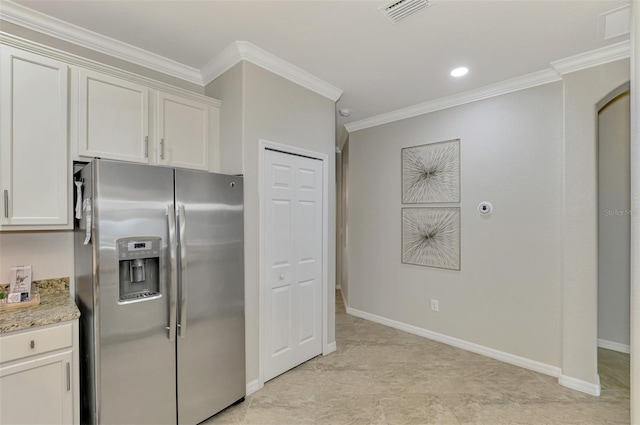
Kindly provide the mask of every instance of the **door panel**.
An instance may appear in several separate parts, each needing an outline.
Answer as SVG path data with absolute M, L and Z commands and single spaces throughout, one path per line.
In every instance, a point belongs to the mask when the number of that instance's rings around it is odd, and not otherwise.
M 313 279 L 299 284 L 298 297 L 299 314 L 298 327 L 298 343 L 304 343 L 316 338 L 315 326 L 316 312 L 316 302 L 315 289 L 316 283 Z
M 187 321 L 181 320 L 177 346 L 178 382 L 178 423 L 183 424 L 197 424 L 245 396 L 244 277 L 243 210 L 243 189 L 242 178 L 202 172 L 176 169 L 176 205 L 184 207 L 183 226 L 185 233 L 181 237 L 186 243 L 181 249 L 186 256 L 186 267 L 181 275 L 181 289 L 180 298 L 186 297 L 186 303 L 178 315 Z
M 271 206 L 273 213 L 272 227 L 275 240 L 273 246 L 273 266 L 280 268 L 291 265 L 292 245 L 290 242 L 290 231 L 292 224 L 292 204 L 291 200 L 285 199 L 272 200 Z
M 162 143 L 159 150 L 158 163 L 166 165 L 202 170 L 207 170 L 209 165 L 210 107 L 194 100 L 158 91 L 158 133 Z
M 272 356 L 277 356 L 291 350 L 293 346 L 292 336 L 290 331 L 292 315 L 292 293 L 290 284 L 272 289 L 272 294 L 273 306 L 271 342 L 272 352 Z
M 146 138 L 149 134 L 149 126 L 148 122 L 149 110 L 148 104 L 149 92 L 148 88 L 139 84 L 89 70 L 80 69 L 79 106 L 79 154 L 83 156 L 107 158 L 135 162 L 148 163 L 148 148 Z
M 72 364 L 72 353 L 68 351 L 48 356 L 41 356 L 6 367 L 0 368 L 0 392 L 2 396 L 0 400 L 0 423 L 5 424 L 73 424 L 73 392 L 69 390 L 67 379 L 66 368 Z
M 297 249 L 298 261 L 299 263 L 312 261 L 316 260 L 316 256 L 314 240 L 316 234 L 315 223 L 317 218 L 316 216 L 317 210 L 315 202 L 300 201 L 298 205 L 297 212 L 298 223 L 297 224 L 297 233 L 298 239 L 297 243 L 298 251 Z
M 266 150 L 263 185 L 264 203 L 264 292 L 265 344 L 263 348 L 265 381 L 270 379 L 321 353 L 322 349 L 322 290 L 321 286 L 322 276 L 322 161 Z
M 296 363 L 299 364 L 321 353 L 322 349 L 322 249 L 322 161 L 301 157 L 296 157 L 297 180 L 296 203 L 297 224 L 295 253 L 298 253 L 296 266 L 298 301 L 298 320 L 300 327 L 297 339 L 298 344 L 296 348 Z
M 4 214 L 0 215 L 0 227 L 9 229 L 13 226 L 42 226 L 46 228 L 51 225 L 70 228 L 68 209 L 69 200 L 68 193 L 70 165 L 68 159 L 68 115 L 67 111 L 68 91 L 68 66 L 64 63 L 2 45 L 0 49 L 0 99 L 2 103 L 0 119 L 0 191 L 7 194 L 0 199 Z
M 100 160 L 95 163 L 94 209 L 97 222 L 95 231 L 99 269 L 96 296 L 99 305 L 94 314 L 99 327 L 97 335 L 100 356 L 96 359 L 98 391 L 97 395 L 99 423 L 175 424 L 175 343 L 169 340 L 166 328 L 169 318 L 168 255 L 167 205 L 173 205 L 173 170 L 138 164 Z M 160 298 L 128 303 L 119 303 L 119 266 L 115 241 L 120 237 L 144 237 L 155 236 L 161 238 L 161 254 L 159 268 Z

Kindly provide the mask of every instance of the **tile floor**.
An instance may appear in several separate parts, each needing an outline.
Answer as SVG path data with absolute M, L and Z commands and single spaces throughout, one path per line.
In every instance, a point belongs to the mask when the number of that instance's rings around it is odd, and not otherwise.
M 266 383 L 264 388 L 250 396 L 242 403 L 226 410 L 208 420 L 205 424 L 296 424 L 359 425 L 388 424 L 484 424 L 489 425 L 514 424 L 629 424 L 629 355 L 601 349 L 599 353 L 602 396 L 594 397 L 559 386 L 556 379 L 348 315 L 339 292 L 336 297 L 336 335 L 338 351 L 329 355 L 317 357 Z

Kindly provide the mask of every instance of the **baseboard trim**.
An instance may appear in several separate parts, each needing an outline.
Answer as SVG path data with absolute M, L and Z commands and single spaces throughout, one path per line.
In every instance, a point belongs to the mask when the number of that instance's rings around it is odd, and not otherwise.
M 252 394 L 261 389 L 261 388 L 265 385 L 260 383 L 259 378 L 248 383 L 247 382 L 246 389 L 246 396 L 248 396 Z
M 501 361 L 541 373 L 550 376 L 557 377 L 561 376 L 561 369 L 557 367 L 487 347 L 474 343 L 431 331 L 401 322 L 386 318 L 349 307 L 347 307 L 347 313 L 355 316 L 397 329 L 429 339 L 443 343 Z
M 341 288 L 340 292 L 343 300 L 343 302 L 348 314 L 348 305 L 347 300 L 344 293 Z
M 327 355 L 336 351 L 337 350 L 337 346 L 335 341 L 330 343 L 325 347 L 325 348 L 322 353 L 323 355 Z
M 565 387 L 585 393 L 595 396 L 600 396 L 601 389 L 599 377 L 598 375 L 596 384 L 591 383 L 564 375 L 561 374 L 558 380 L 559 384 Z
M 598 339 L 597 342 L 598 347 L 607 349 L 623 353 L 630 354 L 630 345 L 627 345 L 601 339 Z

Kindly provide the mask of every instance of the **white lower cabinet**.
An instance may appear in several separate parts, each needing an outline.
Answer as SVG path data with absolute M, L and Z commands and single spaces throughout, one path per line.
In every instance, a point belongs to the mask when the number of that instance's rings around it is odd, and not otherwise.
M 79 424 L 78 387 L 78 368 L 73 349 L 73 334 L 76 321 L 34 330 L 8 333 L 0 336 L 0 424 Z

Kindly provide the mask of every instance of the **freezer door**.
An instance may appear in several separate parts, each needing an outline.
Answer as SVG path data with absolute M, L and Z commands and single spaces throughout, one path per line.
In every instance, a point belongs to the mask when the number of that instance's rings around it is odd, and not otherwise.
M 178 378 L 178 424 L 197 424 L 244 397 L 245 393 L 245 372 L 243 230 L 243 182 L 241 177 L 237 177 L 177 169 L 176 174 L 176 201 L 180 246 L 181 271 L 180 278 L 177 350 Z
M 96 231 L 97 278 L 95 295 L 98 307 L 94 313 L 98 330 L 96 355 L 97 411 L 99 424 L 176 424 L 175 342 L 170 340 L 166 328 L 169 324 L 169 263 L 167 206 L 174 208 L 174 169 L 100 160 L 94 162 L 95 170 L 94 206 Z M 119 264 L 117 240 L 126 237 L 160 238 L 159 277 L 159 296 L 132 302 L 122 302 L 119 295 Z

